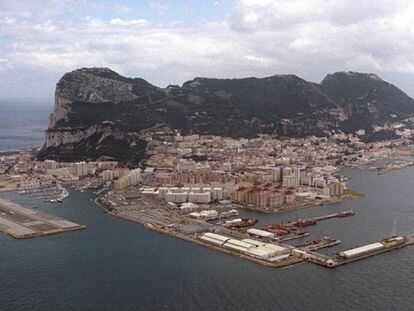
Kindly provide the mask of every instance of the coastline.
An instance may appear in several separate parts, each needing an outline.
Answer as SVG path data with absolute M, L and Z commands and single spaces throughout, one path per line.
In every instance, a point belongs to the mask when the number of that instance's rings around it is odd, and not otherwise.
M 280 209 L 268 210 L 241 205 L 240 209 L 241 208 L 249 210 L 254 211 L 262 212 L 268 214 L 276 214 L 286 212 L 292 212 L 310 208 L 318 207 L 323 206 L 344 202 L 349 200 L 356 199 L 363 197 L 365 195 L 358 193 L 354 192 L 355 194 L 340 196 L 342 197 L 337 197 L 327 200 L 320 202 L 306 202 L 300 205 L 296 204 L 288 205 L 284 208 Z
M 204 242 L 196 238 L 197 237 L 190 236 L 159 227 L 153 224 L 142 221 L 138 218 L 122 215 L 116 212 L 110 211 L 98 201 L 100 197 L 98 197 L 93 200 L 103 211 L 105 213 L 117 218 L 127 221 L 133 222 L 139 224 L 143 226 L 147 229 L 181 240 L 194 244 L 195 244 L 223 253 L 234 256 L 239 258 L 248 260 L 255 263 L 268 267 L 273 268 L 281 268 L 290 266 L 304 262 L 304 259 L 297 257 L 293 257 L 279 261 L 271 262 L 252 257 L 220 247 L 210 244 Z
M 267 267 L 276 268 L 281 268 L 294 265 L 300 263 L 304 262 L 304 260 L 300 258 L 294 257 L 276 262 L 273 263 L 255 258 L 238 253 L 221 247 L 215 246 L 211 244 L 205 243 L 199 239 L 188 236 L 174 232 L 169 231 L 151 224 L 146 223 L 142 222 L 138 219 L 122 215 L 112 212 L 106 212 L 106 213 L 118 218 L 128 221 L 134 222 L 144 226 L 146 228 L 159 233 L 163 234 L 188 242 L 209 248 L 217 251 L 223 253 L 235 256 L 236 257 L 248 260 Z

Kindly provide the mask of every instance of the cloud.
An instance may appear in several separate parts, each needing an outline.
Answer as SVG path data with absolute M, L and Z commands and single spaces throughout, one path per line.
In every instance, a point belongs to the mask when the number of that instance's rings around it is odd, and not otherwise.
M 66 12 L 76 12 L 98 4 L 101 10 L 115 10 L 96 2 L 69 0 L 37 1 L 17 1 L 3 0 L 0 5 L 0 81 L 14 81 L 11 87 L 5 82 L 0 85 L 0 95 L 19 95 L 22 89 L 14 87 L 20 83 L 32 83 L 39 94 L 52 94 L 56 82 L 64 72 L 86 66 L 108 66 L 125 75 L 144 78 L 157 85 L 179 84 L 196 76 L 225 77 L 265 76 L 280 73 L 292 73 L 313 81 L 319 81 L 328 73 L 340 70 L 352 70 L 378 73 L 383 79 L 395 81 L 414 96 L 414 88 L 411 84 L 414 73 L 414 37 L 414 2 L 401 0 L 388 1 L 382 0 L 239 0 L 232 13 L 214 21 L 185 24 L 180 22 L 167 24 L 137 16 L 126 17 L 122 15 L 108 19 L 75 14 L 76 17 L 66 18 Z M 167 11 L 171 6 L 170 2 L 151 2 L 152 9 Z
M 172 7 L 172 3 L 170 2 L 169 2 L 152 1 L 147 5 L 152 9 L 158 10 L 160 11 L 164 11 L 170 9 Z

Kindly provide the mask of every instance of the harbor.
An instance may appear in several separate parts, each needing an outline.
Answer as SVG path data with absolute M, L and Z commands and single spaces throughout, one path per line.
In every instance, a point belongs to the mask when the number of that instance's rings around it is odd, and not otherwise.
M 48 213 L 46 213 L 32 209 L 26 208 L 10 200 L 6 199 L 0 198 L 0 231 L 1 231 L 17 239 L 23 239 L 72 231 L 79 230 L 87 227 L 61 218 Z
M 275 301 L 294 307 L 309 305 L 322 310 L 333 310 L 339 301 L 347 302 L 352 301 L 349 308 L 369 310 L 372 305 L 370 294 L 373 290 L 387 291 L 374 305 L 379 310 L 395 308 L 409 310 L 412 303 L 410 292 L 410 280 L 407 275 L 414 247 L 408 246 L 336 267 L 332 269 L 303 259 L 296 265 L 276 268 L 255 262 L 222 247 L 198 243 L 173 236 L 139 224 L 130 219 L 126 220 L 105 213 L 89 199 L 96 197 L 93 191 L 78 192 L 74 190 L 63 204 L 55 205 L 16 193 L 2 194 L 24 206 L 38 205 L 36 210 L 54 213 L 63 218 L 87 225 L 88 230 L 36 239 L 14 240 L 5 235 L 0 235 L 5 258 L 2 276 L 6 289 L 2 296 L 6 298 L 13 292 L 21 299 L 26 299 L 35 288 L 41 297 L 48 295 L 51 287 L 58 298 L 53 300 L 56 308 L 61 302 L 57 292 L 71 293 L 67 310 L 82 308 L 94 293 L 103 291 L 112 297 L 113 287 L 122 288 L 121 298 L 134 297 L 134 305 L 142 304 L 151 309 L 150 297 L 174 308 L 179 306 L 168 304 L 184 291 L 189 292 L 196 287 L 204 294 L 196 302 L 186 297 L 182 305 L 196 308 L 201 304 L 217 309 L 230 302 L 241 301 L 251 308 L 256 306 L 251 302 L 258 297 L 264 297 L 264 309 L 276 308 Z M 350 201 L 330 207 L 319 207 L 301 211 L 270 215 L 248 210 L 240 210 L 239 218 L 257 218 L 260 222 L 254 227 L 296 220 L 296 213 L 299 218 L 306 219 L 353 209 L 356 216 L 344 218 L 333 218 L 305 228 L 311 234 L 306 240 L 317 240 L 320 231 L 342 242 L 339 246 L 323 250 L 307 251 L 328 258 L 340 252 L 375 242 L 392 235 L 394 219 L 397 218 L 397 235 L 408 235 L 413 232 L 412 197 L 412 167 L 395 173 L 378 176 L 375 171 L 352 171 L 352 178 L 355 188 L 367 194 L 360 200 Z M 393 206 L 390 191 L 406 199 Z M 407 299 L 396 301 L 393 290 L 401 285 L 401 294 Z M 46 265 L 50 274 L 32 275 L 28 271 L 42 271 Z M 74 269 L 72 262 L 79 262 L 85 269 Z M 53 309 L 52 304 L 36 303 L 39 308 L 48 307 Z M 146 283 L 138 293 L 133 284 Z M 165 289 L 165 283 L 172 289 L 164 295 L 158 294 Z M 10 274 L 7 270 L 11 268 L 22 273 Z M 297 240 L 288 243 L 296 246 L 303 243 Z M 60 282 L 62 274 L 71 282 Z M 115 300 L 124 308 L 128 308 L 128 304 Z M 331 303 L 324 303 L 328 298 L 336 300 Z M 164 276 L 167 272 L 172 273 L 171 279 Z M 400 218 L 396 217 L 396 212 L 406 216 Z M 315 286 L 323 279 L 325 285 Z M 93 269 L 101 264 L 103 268 Z M 69 264 L 64 258 L 70 258 Z
M 305 227 L 316 225 L 320 221 L 337 219 L 337 221 L 355 215 L 354 210 L 346 210 L 305 218 L 300 218 L 296 216 L 296 220 L 283 221 L 278 224 L 254 227 L 259 223 L 259 219 L 242 217 L 223 221 L 211 221 L 222 218 L 216 209 L 206 209 L 199 212 L 192 212 L 190 208 L 186 214 L 179 206 L 169 204 L 153 195 L 146 193 L 141 193 L 137 188 L 135 195 L 130 188 L 127 195 L 135 199 L 127 201 L 125 193 L 118 191 L 110 191 L 95 201 L 109 214 L 122 219 L 136 222 L 142 224 L 145 228 L 231 255 L 254 262 L 267 267 L 279 268 L 293 265 L 303 262 L 315 263 L 324 267 L 332 268 L 396 248 L 412 244 L 411 239 L 401 237 L 396 240 L 384 240 L 376 244 L 378 248 L 373 252 L 357 251 L 358 256 L 349 256 L 347 251 L 331 256 L 317 253 L 316 251 L 341 245 L 342 240 L 320 235 L 312 240 L 300 242 L 296 247 L 285 243 L 311 236 L 311 233 L 303 231 Z M 226 217 L 239 216 L 239 212 L 235 210 L 224 212 Z M 350 253 L 356 252 L 350 249 Z
M 46 187 L 41 187 L 32 189 L 20 190 L 19 193 L 21 194 L 25 194 L 43 201 L 43 202 L 56 203 L 58 202 L 61 203 L 69 196 L 69 192 L 60 184 L 56 184 Z

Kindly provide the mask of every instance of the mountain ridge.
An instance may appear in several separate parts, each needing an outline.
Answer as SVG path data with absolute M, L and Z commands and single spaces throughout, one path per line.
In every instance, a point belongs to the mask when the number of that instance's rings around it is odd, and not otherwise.
M 55 95 L 55 105 L 46 134 L 46 142 L 40 153 L 40 157 L 49 157 L 59 159 L 95 159 L 100 157 L 119 158 L 119 154 L 110 145 L 122 146 L 126 150 L 124 160 L 142 159 L 144 152 L 135 146 L 145 146 L 142 132 L 154 127 L 178 130 L 184 134 L 190 133 L 207 134 L 235 137 L 253 137 L 262 133 L 293 137 L 311 135 L 323 136 L 339 132 L 350 133 L 360 129 L 370 132 L 375 125 L 403 119 L 414 112 L 414 100 L 393 85 L 388 83 L 372 73 L 338 72 L 328 75 L 319 83 L 309 82 L 295 75 L 274 75 L 262 78 L 221 79 L 198 77 L 185 82 L 181 86 L 173 85 L 163 88 L 155 86 L 143 79 L 124 77 L 108 68 L 83 68 L 66 73 L 57 84 Z

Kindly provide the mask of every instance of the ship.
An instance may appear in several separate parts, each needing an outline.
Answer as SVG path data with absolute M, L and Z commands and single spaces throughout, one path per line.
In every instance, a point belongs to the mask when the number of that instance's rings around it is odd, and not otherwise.
M 299 219 L 296 221 L 296 226 L 301 228 L 304 227 L 310 226 L 312 225 L 316 225 L 316 221 L 311 220 L 307 220 Z
M 325 237 L 322 239 L 318 239 L 311 241 L 307 241 L 302 244 L 297 246 L 298 247 L 305 247 L 309 250 L 316 250 L 329 247 L 332 247 L 340 244 L 342 242 L 339 240 L 333 239 L 329 237 Z
M 281 225 L 268 225 L 270 226 L 266 226 L 259 228 L 262 230 L 273 233 L 279 236 L 282 236 L 287 235 L 291 233 L 291 230 L 285 226 Z
M 393 236 L 388 238 L 387 238 L 380 241 L 381 245 L 382 243 L 385 248 L 387 248 L 393 247 L 404 244 L 407 240 L 407 238 L 402 236 Z

